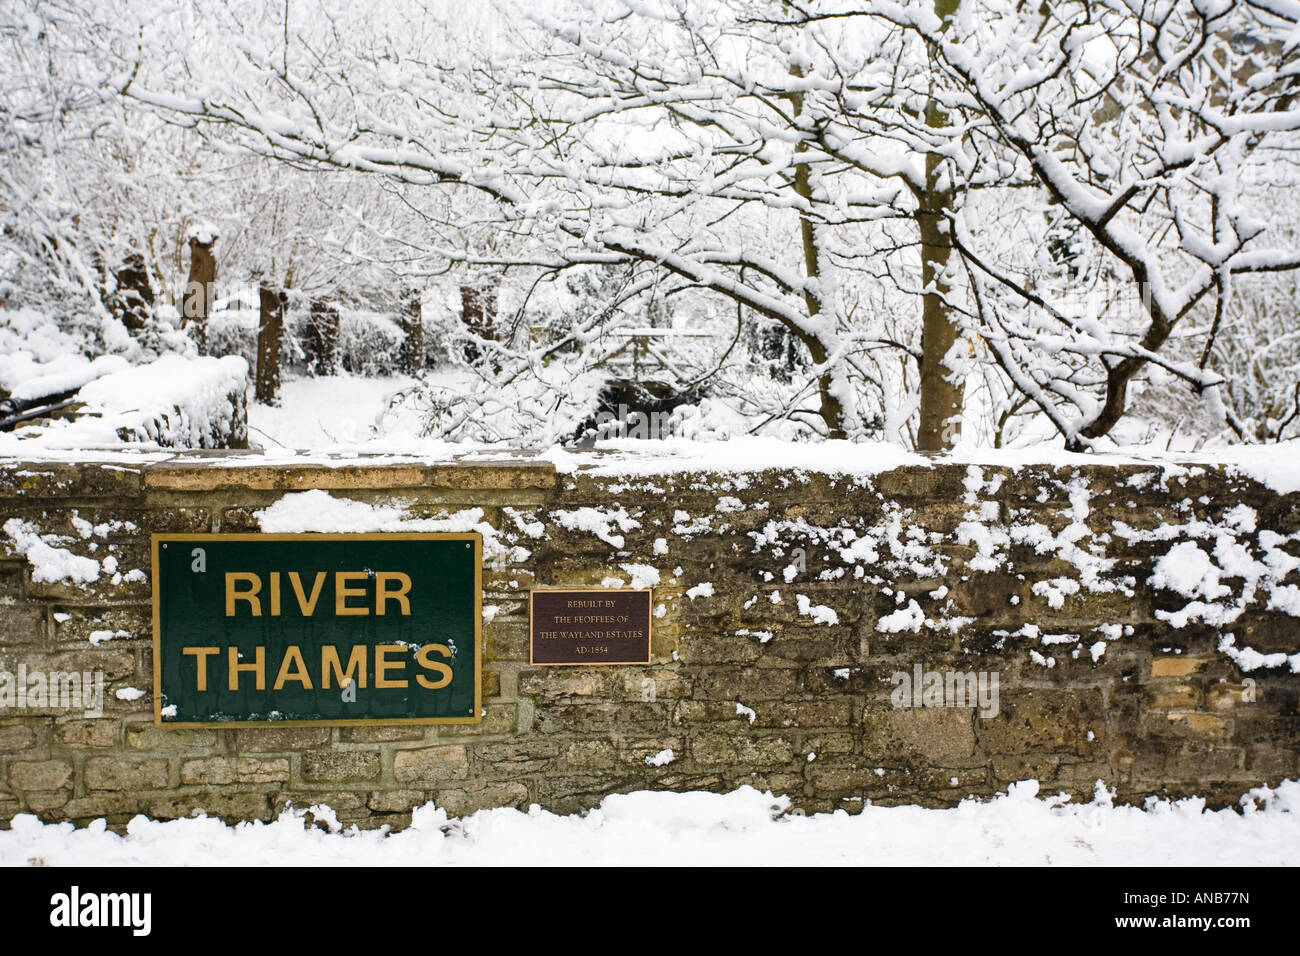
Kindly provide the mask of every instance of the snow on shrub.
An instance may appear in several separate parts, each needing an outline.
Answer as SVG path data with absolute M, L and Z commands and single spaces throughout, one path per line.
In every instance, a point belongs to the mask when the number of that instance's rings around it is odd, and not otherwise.
M 87 367 L 90 363 L 84 354 L 90 350 L 89 339 L 68 334 L 46 315 L 31 309 L 0 309 L 0 391 L 14 393 L 26 383 L 39 377 Z
M 401 371 L 401 356 L 406 336 L 395 316 L 391 313 L 340 309 L 336 359 L 340 368 L 353 374 L 370 377 L 395 374 Z M 245 358 L 251 369 L 256 367 L 258 329 L 260 324 L 260 313 L 257 308 L 237 307 L 215 313 L 206 322 L 206 350 L 210 355 L 221 356 L 237 355 Z M 286 367 L 300 364 L 304 358 L 302 340 L 309 317 L 307 311 L 290 308 L 283 327 L 281 343 L 281 364 Z
M 82 386 L 75 399 L 79 406 L 75 417 L 31 424 L 0 435 L 0 450 L 21 454 L 37 448 L 52 449 L 104 448 L 130 442 L 155 447 L 188 447 L 209 448 L 239 446 L 246 441 L 245 395 L 248 384 L 248 365 L 240 356 L 191 358 L 171 354 L 144 365 L 122 367 Z
M 560 360 L 548 365 L 491 379 L 463 370 L 439 380 L 420 384 L 399 396 L 383 417 L 381 427 L 387 432 L 411 430 L 425 436 L 472 443 L 509 443 L 526 447 L 543 447 L 571 440 L 586 421 L 595 417 L 607 376 L 603 370 L 585 370 Z
M 66 449 L 105 447 L 128 442 L 163 447 L 228 447 L 246 442 L 245 394 L 248 383 L 248 363 L 240 357 L 196 358 L 191 355 L 167 354 L 144 364 L 132 364 L 153 353 L 140 347 L 129 355 L 95 355 L 94 343 L 67 333 L 52 318 L 30 309 L 0 309 L 0 397 L 32 400 L 75 391 L 72 406 L 56 419 L 38 418 L 18 425 L 13 431 L 0 434 L 0 447 L 19 453 L 37 448 Z
M 239 356 L 245 359 L 251 369 L 256 367 L 256 343 L 260 317 L 256 309 L 241 308 L 219 311 L 210 316 L 204 324 L 205 348 L 208 354 L 215 356 Z
M 400 359 L 406 337 L 399 322 L 390 314 L 358 310 L 341 311 L 337 344 L 339 365 L 346 371 L 362 376 L 392 375 L 401 371 Z
M 244 397 L 248 381 L 248 364 L 238 356 L 188 359 L 171 355 L 97 379 L 80 390 L 79 397 L 87 405 L 86 416 L 98 415 L 106 433 L 109 429 L 120 441 L 152 443 L 165 447 L 225 447 L 239 443 L 245 438 Z

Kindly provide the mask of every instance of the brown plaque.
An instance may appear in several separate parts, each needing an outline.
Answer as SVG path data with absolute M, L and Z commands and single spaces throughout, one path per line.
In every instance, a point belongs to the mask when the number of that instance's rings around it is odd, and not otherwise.
M 552 665 L 650 664 L 651 590 L 626 590 L 592 589 L 588 590 L 534 590 L 530 592 L 530 663 Z

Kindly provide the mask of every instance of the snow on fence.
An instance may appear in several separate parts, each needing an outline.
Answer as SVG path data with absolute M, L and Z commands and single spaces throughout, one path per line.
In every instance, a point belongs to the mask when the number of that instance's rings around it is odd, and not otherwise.
M 261 457 L 128 459 L 102 464 L 8 462 L 0 476 L 0 821 L 21 813 L 122 826 L 135 813 L 170 819 L 201 811 L 228 819 L 271 819 L 286 807 L 328 806 L 341 824 L 402 826 L 430 799 L 453 816 L 504 805 L 570 812 L 596 806 L 606 794 L 638 790 L 771 790 L 807 812 L 909 802 L 938 807 L 1004 792 L 1021 779 L 1089 801 L 1101 780 L 1120 802 L 1194 794 L 1227 806 L 1252 788 L 1300 778 L 1295 712 L 1300 684 L 1300 486 L 1293 463 L 1246 469 L 1219 462 L 1149 463 L 1073 457 L 1052 464 L 924 462 L 880 454 L 805 455 L 799 467 L 771 468 L 739 447 L 725 461 L 554 454 L 550 460 L 274 460 Z M 483 716 L 479 725 L 157 729 L 153 726 L 149 535 L 155 532 L 436 529 L 484 534 Z M 530 667 L 527 592 L 536 586 L 654 588 L 652 664 L 632 667 Z M 14 706 L 17 670 L 103 674 L 100 707 L 69 709 L 50 699 Z

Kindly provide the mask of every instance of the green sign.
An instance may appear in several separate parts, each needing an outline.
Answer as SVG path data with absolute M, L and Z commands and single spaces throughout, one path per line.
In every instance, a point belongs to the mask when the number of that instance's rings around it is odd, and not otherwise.
M 391 534 L 215 534 L 153 535 L 154 669 L 155 724 L 161 727 L 328 724 L 472 723 L 480 720 L 481 535 L 395 533 Z

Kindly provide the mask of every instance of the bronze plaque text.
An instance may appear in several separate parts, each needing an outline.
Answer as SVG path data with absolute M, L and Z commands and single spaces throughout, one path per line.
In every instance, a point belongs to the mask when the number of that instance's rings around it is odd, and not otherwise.
M 573 665 L 650 664 L 651 590 L 591 590 L 534 590 L 530 592 L 530 660 L 531 664 Z

